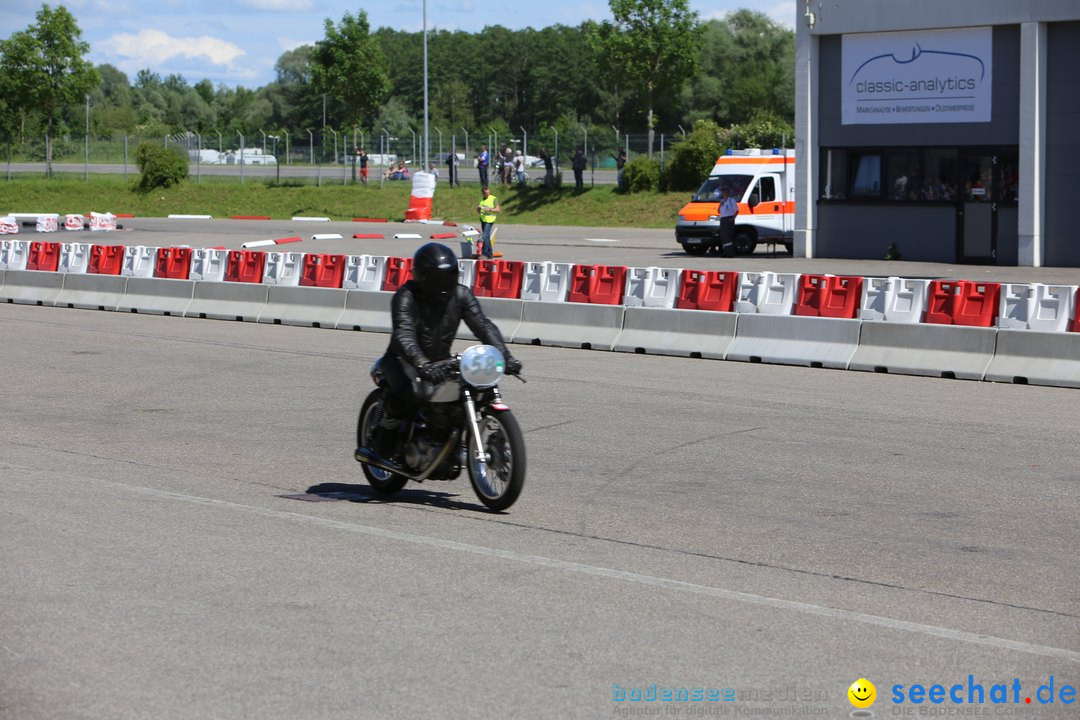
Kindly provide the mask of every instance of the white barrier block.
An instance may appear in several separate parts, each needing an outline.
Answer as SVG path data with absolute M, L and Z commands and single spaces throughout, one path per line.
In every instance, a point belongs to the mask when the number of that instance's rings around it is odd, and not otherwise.
M 474 284 L 476 275 L 476 261 L 471 259 L 462 259 L 458 261 L 459 271 L 459 284 L 472 288 Z
M 0 235 L 9 235 L 18 234 L 19 230 L 19 223 L 13 216 L 7 215 L 9 216 L 0 216 Z
M 574 266 L 570 263 L 546 262 L 527 262 L 525 266 L 521 299 L 528 301 L 553 302 L 565 302 L 569 290 L 571 274 Z
M 627 307 L 640 307 L 644 305 L 644 300 L 649 271 L 649 267 L 627 267 L 623 299 L 623 305 Z
M 291 218 L 293 221 L 312 222 L 330 222 L 330 217 L 315 217 L 295 216 Z
M 893 281 L 886 300 L 885 322 L 921 324 L 926 307 L 929 285 L 931 281 L 927 279 L 912 279 L 895 277 L 890 279 Z
M 65 214 L 64 230 L 69 231 L 80 231 L 85 229 L 85 217 L 81 214 Z
M 228 251 L 224 250 L 205 248 L 198 248 L 193 251 L 189 279 L 201 281 L 223 282 L 227 266 Z
M 422 239 L 422 236 L 418 234 L 404 233 L 398 233 L 393 236 L 394 239 Z
M 353 255 L 346 258 L 346 264 L 342 287 L 349 290 L 358 290 L 366 292 L 375 292 L 380 291 L 385 275 L 387 256 Z
M 126 246 L 121 275 L 128 277 L 153 277 L 157 258 L 158 247 L 142 246 Z
M 57 232 L 59 228 L 59 214 L 45 214 L 37 216 L 36 227 L 36 231 L 40 233 L 46 233 Z
M 258 247 L 272 246 L 276 244 L 275 240 L 267 239 L 268 240 L 250 241 L 241 244 L 241 249 L 248 249 Z
M 265 257 L 263 277 L 261 281 L 263 284 L 283 286 L 299 286 L 304 266 L 304 253 L 294 253 L 269 252 Z
M 762 290 L 765 273 L 759 272 L 739 272 L 739 280 L 738 291 L 734 301 L 734 312 L 746 314 L 756 313 L 762 297 Z
M 796 273 L 782 273 L 764 272 L 760 288 L 760 301 L 757 307 L 757 313 L 780 315 L 791 315 L 792 309 L 801 275 Z
M 89 265 L 92 244 L 86 243 L 62 243 L 58 268 L 58 272 L 69 273 L 86 273 Z
M 111 213 L 103 213 L 91 212 L 90 225 L 91 232 L 109 232 L 117 230 L 116 216 Z
M 644 306 L 652 308 L 674 308 L 678 297 L 683 270 L 679 268 L 670 268 L 650 267 L 645 289 L 644 300 Z
M 343 239 L 343 236 L 341 234 L 333 233 L 327 233 L 323 234 L 316 234 L 312 235 L 312 240 L 324 240 L 339 239 Z
M 1075 300 L 1078 286 L 1050 285 L 1040 284 L 1035 287 L 1035 295 L 1031 313 L 1028 319 L 1028 328 L 1035 331 L 1052 332 L 1067 332 L 1071 320 L 1075 315 Z
M 29 241 L 13 240 L 4 240 L 0 242 L 0 269 L 11 270 L 25 270 L 29 259 Z
M 996 326 L 1000 328 L 1027 329 L 1028 325 L 1028 320 L 1033 308 L 1035 293 L 1033 284 L 1020 284 L 1008 283 L 1001 286 L 999 305 L 999 311 Z
M 207 215 L 197 214 L 171 214 L 167 215 L 168 219 L 190 219 L 207 220 L 212 219 L 212 216 L 208 214 Z
M 865 277 L 863 283 L 863 287 L 858 318 L 866 320 L 883 320 L 887 304 L 887 297 L 893 285 L 895 278 Z

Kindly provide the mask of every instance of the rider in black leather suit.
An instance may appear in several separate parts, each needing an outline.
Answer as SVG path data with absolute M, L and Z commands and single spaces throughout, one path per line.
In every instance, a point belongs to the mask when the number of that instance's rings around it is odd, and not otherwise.
M 438 362 L 448 359 L 459 324 L 463 320 L 479 340 L 500 350 L 506 360 L 506 373 L 512 375 L 520 373 L 522 365 L 509 351 L 498 329 L 484 314 L 473 292 L 458 282 L 459 272 L 456 256 L 450 248 L 438 243 L 427 243 L 416 251 L 412 269 L 413 278 L 396 291 L 391 301 L 392 333 L 389 347 L 381 362 L 385 392 L 384 409 L 381 421 L 375 430 L 371 448 L 357 448 L 357 455 L 377 459 L 382 466 L 394 467 L 392 460 L 401 421 L 413 417 L 421 402 L 419 381 L 436 385 L 450 378 L 450 369 Z

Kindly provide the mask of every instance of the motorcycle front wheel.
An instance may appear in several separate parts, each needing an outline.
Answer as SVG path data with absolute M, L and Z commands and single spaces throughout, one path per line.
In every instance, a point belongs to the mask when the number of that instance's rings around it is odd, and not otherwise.
M 478 422 L 479 429 L 484 450 L 490 460 L 486 463 L 478 462 L 475 439 L 470 431 L 467 449 L 467 468 L 473 488 L 482 503 L 491 510 L 500 511 L 510 507 L 517 499 L 523 487 L 526 471 L 526 459 L 524 439 L 519 425 L 510 411 L 500 411 L 482 410 Z
M 370 393 L 363 403 L 358 419 L 357 432 L 357 447 L 371 447 L 372 435 L 375 425 L 375 419 L 381 415 L 383 402 L 383 391 L 380 387 Z M 408 481 L 406 477 L 363 463 L 363 472 L 370 486 L 381 494 L 392 494 L 402 489 Z

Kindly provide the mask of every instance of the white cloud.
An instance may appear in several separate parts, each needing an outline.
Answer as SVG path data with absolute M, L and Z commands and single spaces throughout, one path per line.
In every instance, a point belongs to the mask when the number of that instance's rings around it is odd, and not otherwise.
M 313 9 L 313 4 L 312 0 L 242 0 L 241 5 L 258 11 L 279 12 L 305 12 Z
M 796 17 L 796 2 L 792 0 L 786 0 L 781 2 L 763 2 L 747 3 L 746 8 L 765 15 L 782 27 L 794 30 Z M 702 20 L 722 20 L 736 11 L 724 8 L 724 10 L 714 10 L 701 13 Z
M 246 54 L 240 47 L 221 39 L 208 36 L 175 38 L 162 31 L 145 28 L 136 34 L 123 33 L 114 35 L 99 43 L 98 47 L 111 57 L 126 59 L 128 65 L 135 65 L 139 67 L 157 67 L 175 58 L 204 58 L 214 65 L 232 67 L 236 59 Z

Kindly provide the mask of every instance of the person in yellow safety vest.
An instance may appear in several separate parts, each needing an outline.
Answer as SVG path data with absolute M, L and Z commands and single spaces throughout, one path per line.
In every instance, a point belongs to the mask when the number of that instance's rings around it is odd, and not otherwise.
M 481 255 L 487 259 L 493 259 L 494 253 L 491 238 L 497 215 L 501 210 L 496 197 L 491 194 L 489 187 L 485 185 L 482 189 L 482 199 L 476 208 L 480 216 L 482 233 L 481 238 Z

